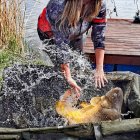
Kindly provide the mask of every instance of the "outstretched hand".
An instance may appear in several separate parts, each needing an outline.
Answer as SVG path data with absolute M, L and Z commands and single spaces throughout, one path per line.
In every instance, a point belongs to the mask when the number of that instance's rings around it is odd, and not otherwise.
M 67 81 L 72 88 L 72 90 L 73 88 L 75 93 L 76 93 L 77 98 L 81 97 L 80 96 L 80 93 L 81 89 L 77 84 L 75 80 L 71 77 L 71 74 L 69 64 L 61 64 L 61 69 Z
M 77 84 L 75 80 L 72 78 L 68 78 L 67 80 L 69 84 L 74 90 L 76 94 L 77 98 L 79 98 L 80 97 L 80 93 L 81 89 Z
M 95 85 L 96 89 L 98 86 L 100 88 L 105 86 L 105 82 L 108 83 L 108 81 L 105 76 L 104 71 L 101 69 L 96 69 L 95 72 L 94 77 L 95 75 Z

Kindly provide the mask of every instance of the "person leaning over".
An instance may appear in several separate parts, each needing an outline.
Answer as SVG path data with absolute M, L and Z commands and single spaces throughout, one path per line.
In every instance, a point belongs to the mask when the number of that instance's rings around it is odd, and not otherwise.
M 105 39 L 106 17 L 106 4 L 105 0 L 50 0 L 48 4 L 43 10 L 39 17 L 38 22 L 38 34 L 41 40 L 43 41 L 46 39 L 51 39 L 51 43 L 55 43 L 57 47 L 58 47 L 62 50 L 60 53 L 61 59 L 59 56 L 58 58 L 61 68 L 65 74 L 66 79 L 70 85 L 74 88 L 76 92 L 79 92 L 81 89 L 77 84 L 73 78 L 72 79 L 69 64 L 69 59 L 68 49 L 61 46 L 65 43 L 69 45 L 69 47 L 73 49 L 73 50 L 82 51 L 84 42 L 83 41 L 83 34 L 87 32 L 90 28 L 92 28 L 91 37 L 94 46 L 95 52 L 96 61 L 95 82 L 96 86 L 101 88 L 107 80 L 104 74 L 103 66 L 104 58 L 104 53 L 105 45 L 104 43 Z M 64 54 L 66 53 L 67 55 Z

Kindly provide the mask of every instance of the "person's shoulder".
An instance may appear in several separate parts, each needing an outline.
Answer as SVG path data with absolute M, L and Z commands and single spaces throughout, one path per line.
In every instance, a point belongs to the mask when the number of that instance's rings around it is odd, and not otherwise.
M 106 7 L 106 0 L 102 0 L 102 7 Z
M 53 22 L 54 23 L 60 19 L 60 15 L 61 16 L 64 9 L 65 4 L 65 0 L 50 0 L 47 6 L 47 16 L 51 22 L 52 20 Z
M 102 13 L 106 11 L 106 0 L 102 0 L 101 9 L 100 8 L 100 13 Z
M 51 4 L 55 4 L 60 5 L 64 3 L 66 1 L 64 0 L 50 0 L 48 4 L 48 5 Z
M 63 10 L 65 2 L 65 0 L 50 0 L 47 6 L 47 9 L 52 9 L 54 12 L 55 10 L 59 11 Z
M 104 4 L 108 1 L 106 0 L 102 0 L 102 4 L 103 2 Z

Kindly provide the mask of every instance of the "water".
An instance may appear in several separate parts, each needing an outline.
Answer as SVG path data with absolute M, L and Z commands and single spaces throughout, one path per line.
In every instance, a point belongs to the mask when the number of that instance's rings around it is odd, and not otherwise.
M 29 42 L 30 46 L 36 49 L 40 47 L 40 41 L 37 34 L 36 28 L 37 24 L 37 20 L 39 15 L 44 7 L 47 5 L 47 1 L 46 0 L 42 0 L 38 2 L 39 1 L 31 0 L 27 3 L 26 8 L 27 6 L 26 15 L 26 22 L 25 20 L 26 32 L 25 37 L 28 44 Z M 133 0 L 115 0 L 116 4 L 118 17 L 116 17 L 116 13 L 112 13 L 111 16 L 113 18 L 126 18 L 133 19 L 134 16 L 137 10 L 137 6 L 135 5 Z M 114 7 L 114 6 L 111 0 L 108 0 L 108 7 L 112 12 Z M 120 139 L 124 140 L 123 139 L 120 134 L 119 136 L 112 137 L 108 137 L 107 140 L 114 139 Z M 72 75 L 79 75 L 81 75 L 81 71 L 78 73 L 74 73 L 74 69 Z M 130 137 L 128 136 L 124 136 L 124 139 L 128 139 Z M 81 64 L 80 58 L 79 60 L 80 62 L 77 63 L 82 65 L 84 63 L 82 62 Z M 81 76 L 80 78 L 77 76 L 77 80 L 80 79 L 81 79 Z M 88 89 L 92 90 L 89 85 Z M 140 0 L 138 3 L 140 7 Z M 84 74 L 83 76 L 84 78 L 82 79 L 86 78 Z M 138 136 L 137 140 L 140 138 Z M 87 95 L 86 91 L 85 89 L 85 92 Z M 110 17 L 109 14 L 108 17 Z M 42 140 L 44 138 L 43 136 Z M 90 82 L 89 80 L 89 82 L 88 85 Z M 77 67 L 79 67 L 78 65 Z M 87 90 L 87 87 L 86 88 Z
M 2 87 L 0 91 L 0 113 L 1 111 L 0 118 L 0 126 L 7 127 L 27 128 L 30 127 L 52 127 L 63 126 L 67 125 L 67 121 L 65 119 L 58 115 L 55 109 L 55 105 L 56 103 L 66 90 L 70 88 L 70 87 L 59 68 L 57 65 L 57 54 L 61 54 L 57 51 L 61 51 L 60 49 L 56 49 L 54 44 L 50 46 L 44 46 L 47 52 L 55 66 L 51 67 L 28 64 L 22 65 L 16 64 L 12 66 L 5 69 L 3 73 L 3 79 L 4 79 Z M 73 52 L 69 49 L 71 56 L 71 73 L 74 78 L 78 84 L 82 88 L 80 100 L 89 101 L 93 97 L 99 95 L 99 96 L 103 95 L 110 90 L 114 86 L 111 82 L 105 87 L 101 90 L 95 88 L 93 77 L 93 71 L 90 64 L 84 56 L 75 51 Z
M 36 127 L 55 126 L 64 125 L 64 119 L 57 114 L 55 110 L 55 105 L 59 98 L 65 91 L 68 87 L 68 85 L 61 72 L 54 68 L 42 66 L 26 65 L 15 65 L 13 66 L 8 68 L 4 70 L 4 80 L 2 88 L 0 92 L 1 94 L 0 99 L 0 113 L 1 111 L 0 118 L 0 126 L 6 127 L 14 127 L 21 128 Z M 6 110 L 6 114 L 4 113 Z
M 38 37 L 37 30 L 37 22 L 39 14 L 41 13 L 43 8 L 47 5 L 47 1 L 45 0 L 36 1 L 34 0 L 30 0 L 32 1 L 27 1 L 26 5 L 26 9 L 25 24 L 25 36 L 26 40 L 30 47 L 36 47 L 36 48 L 40 45 L 40 41 Z
M 63 119 L 59 117 L 55 110 L 55 105 L 56 101 L 58 101 L 60 96 L 66 91 L 66 89 L 70 88 L 62 73 L 57 65 L 58 56 L 60 55 L 62 50 L 54 45 L 49 46 L 41 45 L 39 41 L 37 41 L 36 24 L 37 19 L 39 14 L 44 6 L 45 4 L 32 1 L 32 3 L 28 3 L 24 6 L 26 6 L 27 13 L 25 22 L 26 30 L 26 39 L 30 46 L 31 47 L 37 49 L 41 47 L 45 49 L 50 57 L 52 61 L 55 65 L 55 67 L 51 67 L 28 65 L 21 65 L 17 64 L 4 70 L 3 76 L 4 80 L 3 85 L 1 91 L 1 103 L 0 101 L 1 109 L 1 113 L 3 116 L 0 120 L 0 126 L 14 127 L 15 126 L 19 128 L 34 127 L 55 126 L 60 125 L 64 125 Z M 81 100 L 85 99 L 88 101 L 93 96 L 105 94 L 110 88 L 105 90 L 105 92 L 98 90 L 96 93 L 95 89 L 93 77 L 93 71 L 90 64 L 84 56 L 75 51 L 73 52 L 69 49 L 71 64 L 70 62 L 72 68 L 71 71 L 72 76 L 76 81 L 82 88 L 82 93 Z M 36 10 L 36 5 L 37 7 L 40 10 Z M 64 45 L 65 48 L 69 46 Z M 5 110 L 7 113 L 5 116 Z
M 116 17 L 116 13 L 112 13 L 111 17 L 114 18 L 120 18 L 133 19 L 135 15 L 136 11 L 138 11 L 137 6 L 138 3 L 139 10 L 140 8 L 140 0 L 138 0 L 137 5 L 135 2 L 134 4 L 134 0 L 115 0 L 115 4 L 117 9 L 118 17 Z M 108 9 L 112 11 L 113 11 L 114 5 L 114 4 L 113 0 L 107 0 L 108 5 L 107 8 Z M 108 16 L 109 18 L 109 15 Z
M 37 24 L 37 20 L 39 15 L 44 7 L 47 5 L 48 1 L 49 0 L 29 0 L 31 1 L 27 1 L 26 12 L 26 21 L 25 19 L 26 27 L 26 41 L 32 46 L 36 48 L 40 45 L 40 41 L 37 34 L 36 28 Z M 116 17 L 116 13 L 112 13 L 111 16 L 113 18 L 122 18 L 133 19 L 137 10 L 137 6 L 135 3 L 134 5 L 134 0 L 115 0 L 116 5 L 118 14 L 118 17 Z M 107 0 L 107 9 L 113 11 L 114 5 L 113 0 Z M 139 8 L 140 8 L 140 0 L 138 0 L 138 4 Z M 109 15 L 108 13 L 108 17 L 110 17 Z

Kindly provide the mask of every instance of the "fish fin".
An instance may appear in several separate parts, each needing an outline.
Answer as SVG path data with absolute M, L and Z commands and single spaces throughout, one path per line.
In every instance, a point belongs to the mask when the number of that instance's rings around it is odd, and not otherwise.
M 93 106 L 95 106 L 101 101 L 101 97 L 94 97 L 90 100 L 90 104 Z
M 84 108 L 90 105 L 89 103 L 83 102 L 79 105 L 83 108 Z

